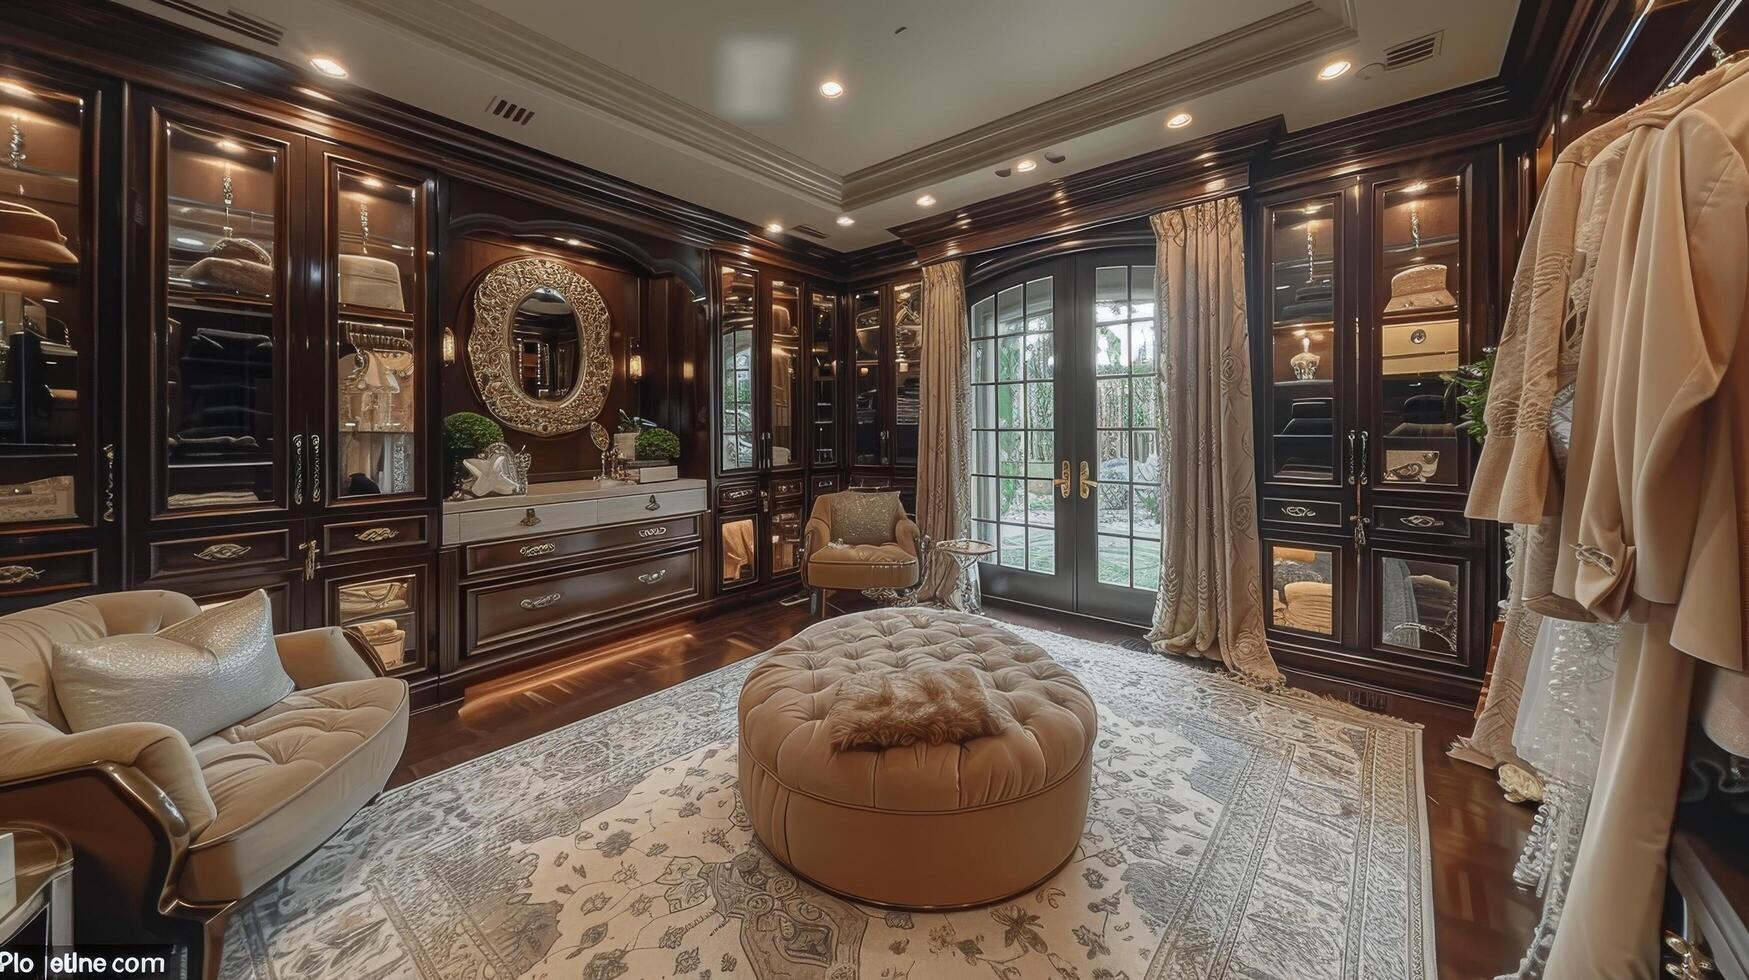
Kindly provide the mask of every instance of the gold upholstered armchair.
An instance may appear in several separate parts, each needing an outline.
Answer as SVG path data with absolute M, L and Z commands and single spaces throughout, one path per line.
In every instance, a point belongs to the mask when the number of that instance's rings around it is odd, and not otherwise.
M 191 744 L 179 729 L 150 720 L 121 721 L 78 730 L 62 709 L 74 692 L 58 690 L 51 666 L 57 644 L 86 644 L 107 637 L 154 633 L 202 612 L 190 597 L 161 590 L 94 595 L 0 616 L 0 817 L 57 831 L 74 848 L 74 939 L 80 943 L 186 943 L 190 978 L 217 978 L 226 922 L 237 905 L 310 854 L 383 789 L 405 746 L 409 691 L 404 681 L 388 677 L 363 636 L 337 627 L 274 636 L 275 653 L 292 689 L 277 702 Z
M 817 498 L 805 529 L 803 569 L 803 582 L 812 592 L 809 608 L 814 615 L 823 615 L 831 590 L 907 589 L 916 585 L 919 579 L 919 537 L 917 525 L 906 515 L 897 492 L 844 491 Z

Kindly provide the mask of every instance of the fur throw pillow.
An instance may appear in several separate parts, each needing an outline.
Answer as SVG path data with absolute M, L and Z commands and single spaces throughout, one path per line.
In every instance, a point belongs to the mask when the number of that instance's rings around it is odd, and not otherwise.
M 889 748 L 922 742 L 932 745 L 964 742 L 975 738 L 1003 733 L 1016 722 L 1006 709 L 992 701 L 977 672 L 966 666 L 945 666 L 902 671 L 886 670 L 855 674 L 836 686 L 836 698 L 823 720 L 832 745 L 839 750 Z

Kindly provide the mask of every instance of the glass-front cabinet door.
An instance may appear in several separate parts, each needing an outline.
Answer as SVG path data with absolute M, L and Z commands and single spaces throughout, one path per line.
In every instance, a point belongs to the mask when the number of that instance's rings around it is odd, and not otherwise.
M 892 462 L 899 467 L 916 467 L 918 459 L 922 364 L 921 282 L 903 282 L 894 286 L 892 292 L 894 403 L 893 409 Z
M 1273 481 L 1332 486 L 1342 483 L 1345 433 L 1339 430 L 1344 405 L 1341 390 L 1352 335 L 1340 327 L 1339 295 L 1342 289 L 1343 194 L 1334 193 L 1276 204 L 1264 210 L 1264 230 L 1267 254 L 1264 309 L 1267 318 L 1266 389 L 1261 394 L 1268 473 Z
M 839 366 L 841 357 L 838 346 L 837 329 L 837 299 L 833 294 L 814 292 L 809 295 L 809 319 L 808 338 L 810 357 L 809 411 L 812 423 L 809 439 L 809 450 L 814 467 L 835 467 L 839 460 Z
M 435 614 L 434 587 L 429 562 L 406 565 L 377 566 L 357 571 L 334 571 L 323 577 L 321 591 L 325 608 L 319 612 L 323 623 L 355 629 L 367 642 L 390 674 L 415 673 L 433 665 L 427 638 Z
M 802 346 L 802 335 L 805 322 L 800 284 L 792 280 L 773 279 L 770 286 L 769 362 L 765 384 L 766 396 L 765 465 L 773 469 L 794 469 L 804 464 L 803 383 L 805 375 Z
M 891 462 L 882 384 L 885 373 L 882 352 L 884 333 L 880 290 L 876 289 L 856 292 L 851 299 L 853 442 L 852 463 L 859 465 L 885 465 Z
M 753 270 L 725 265 L 719 271 L 721 313 L 718 352 L 720 467 L 725 472 L 754 469 L 758 465 L 757 450 L 759 440 L 756 425 L 756 318 L 758 283 Z
M 760 564 L 759 546 L 760 518 L 755 512 L 735 515 L 721 515 L 718 520 L 720 571 L 719 588 L 724 590 L 752 584 L 759 580 Z
M 114 498 L 99 502 L 85 476 L 92 472 L 95 380 L 91 294 L 97 284 L 91 279 L 91 189 L 87 184 L 92 158 L 91 110 L 84 96 L 30 80 L 0 75 L 0 380 L 0 534 L 9 536 L 32 530 L 97 524 L 104 509 L 114 521 Z M 12 565 L 17 568 L 43 573 L 37 566 Z
M 344 504 L 423 495 L 421 467 L 424 444 L 419 408 L 431 332 L 426 314 L 426 182 L 399 174 L 384 167 L 327 154 L 322 165 L 326 205 L 326 241 L 323 253 L 327 334 L 322 373 L 332 378 L 330 424 L 312 435 L 311 458 L 323 474 L 311 486 L 312 503 Z
M 153 170 L 157 221 L 154 342 L 151 372 L 154 393 L 155 513 L 281 509 L 302 504 L 311 473 L 302 432 L 290 437 L 287 392 L 290 303 L 288 187 L 301 162 L 290 158 L 297 147 L 288 137 L 203 119 L 199 121 L 153 112 Z

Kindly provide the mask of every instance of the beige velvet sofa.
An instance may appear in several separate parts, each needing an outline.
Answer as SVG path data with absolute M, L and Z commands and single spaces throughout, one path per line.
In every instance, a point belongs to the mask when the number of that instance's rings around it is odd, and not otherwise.
M 824 612 L 828 595 L 832 590 L 903 589 L 916 585 L 919 577 L 918 527 L 904 512 L 902 507 L 894 506 L 897 514 L 889 542 L 874 544 L 836 545 L 833 515 L 836 500 L 867 491 L 842 491 L 816 498 L 805 529 L 803 569 L 804 584 L 811 590 L 811 611 L 817 616 Z
M 0 812 L 6 820 L 49 827 L 69 838 L 75 850 L 76 942 L 172 942 L 190 945 L 190 977 L 217 977 L 225 923 L 233 907 L 315 850 L 384 788 L 406 742 L 408 686 L 386 676 L 363 638 L 334 627 L 277 636 L 278 655 L 297 688 L 278 704 L 192 745 L 172 727 L 140 721 L 70 734 L 56 699 L 48 664 L 54 643 L 153 631 L 197 613 L 193 599 L 172 592 L 141 591 L 91 596 L 0 617 Z

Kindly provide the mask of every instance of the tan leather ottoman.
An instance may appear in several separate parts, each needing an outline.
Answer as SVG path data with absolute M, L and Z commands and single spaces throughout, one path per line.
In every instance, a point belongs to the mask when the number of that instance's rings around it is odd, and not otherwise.
M 999 901 L 1043 883 L 1071 856 L 1082 833 L 1089 800 L 1091 749 L 1097 734 L 1096 706 L 1079 681 L 1042 651 L 982 617 L 923 608 L 899 608 L 856 613 L 817 624 L 779 646 L 748 676 L 740 700 L 739 790 L 756 835 L 772 855 L 802 877 L 841 895 L 870 903 L 919 909 L 957 908 Z M 1009 710 L 1018 724 L 1004 733 L 951 744 L 839 751 L 833 747 L 822 725 L 840 681 L 857 672 L 910 669 L 936 663 L 964 664 L 979 672 L 993 700 Z

